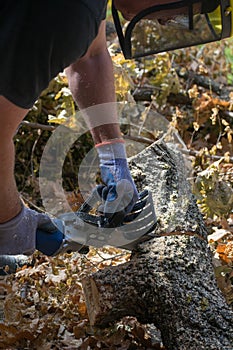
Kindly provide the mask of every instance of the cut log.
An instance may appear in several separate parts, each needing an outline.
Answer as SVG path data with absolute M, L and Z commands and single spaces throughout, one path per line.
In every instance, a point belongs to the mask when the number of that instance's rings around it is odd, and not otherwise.
M 138 245 L 132 253 L 130 262 L 101 270 L 86 278 L 82 281 L 91 325 L 105 326 L 118 320 L 124 316 L 135 316 L 142 323 L 152 323 L 160 329 L 164 345 L 169 350 L 233 350 L 233 311 L 227 304 L 224 297 L 217 286 L 212 265 L 212 256 L 206 240 L 207 234 L 203 219 L 198 209 L 188 181 L 182 156 L 179 151 L 159 141 L 147 148 L 131 160 L 131 170 L 136 182 L 144 188 L 146 187 L 152 191 L 158 222 L 154 238 Z

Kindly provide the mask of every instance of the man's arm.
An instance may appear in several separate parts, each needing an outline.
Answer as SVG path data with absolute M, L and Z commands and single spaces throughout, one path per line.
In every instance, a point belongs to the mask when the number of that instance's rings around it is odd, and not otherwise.
M 107 48 L 105 30 L 106 23 L 102 20 L 97 37 L 92 43 L 84 57 L 72 64 L 65 70 L 68 77 L 70 88 L 74 98 L 80 109 L 85 109 L 91 106 L 97 106 L 99 107 L 89 109 L 89 113 L 86 117 L 86 121 L 91 131 L 95 143 L 98 144 L 106 140 L 111 139 L 120 138 L 121 134 L 115 105 L 116 100 L 115 96 L 114 77 L 112 61 Z M 113 104 L 105 105 L 104 104 L 113 102 L 111 103 Z
M 138 198 L 138 193 L 132 178 L 128 167 L 124 141 L 122 138 L 118 120 L 115 96 L 114 77 L 112 62 L 107 49 L 105 31 L 105 22 L 103 21 L 99 29 L 98 35 L 89 48 L 85 56 L 69 67 L 66 71 L 69 81 L 70 88 L 75 100 L 82 110 L 92 135 L 99 158 L 99 162 L 101 173 L 101 177 L 104 184 L 103 186 L 98 187 L 98 193 L 105 202 L 103 212 L 114 221 L 116 213 L 118 224 L 123 220 L 127 212 L 130 212 Z

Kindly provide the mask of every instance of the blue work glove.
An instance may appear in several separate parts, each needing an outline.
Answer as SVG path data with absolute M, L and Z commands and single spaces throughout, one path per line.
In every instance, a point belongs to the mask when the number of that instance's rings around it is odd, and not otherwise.
M 63 235 L 53 223 L 49 216 L 45 214 L 39 213 L 22 205 L 22 210 L 16 217 L 0 225 L 0 255 L 19 255 L 17 254 L 31 255 L 37 248 L 44 254 L 50 255 L 58 249 L 61 244 L 63 239 Z M 38 236 L 37 232 L 39 232 L 39 240 Z
M 97 152 L 98 152 L 102 183 L 104 184 L 97 187 L 98 193 L 103 201 L 103 204 L 99 207 L 99 211 L 103 212 L 106 218 L 107 217 L 111 227 L 120 225 L 128 212 L 129 214 L 139 197 L 136 187 L 129 170 L 127 160 L 124 141 L 119 139 L 96 145 Z

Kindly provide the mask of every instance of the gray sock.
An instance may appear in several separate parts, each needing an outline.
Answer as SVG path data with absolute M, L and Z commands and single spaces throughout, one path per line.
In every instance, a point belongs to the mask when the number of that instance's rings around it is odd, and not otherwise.
M 0 255 L 16 255 L 21 254 L 30 255 L 34 252 L 36 244 L 36 232 L 37 228 L 45 226 L 52 229 L 53 225 L 51 220 L 48 215 L 40 213 L 30 209 L 23 206 L 22 210 L 17 216 L 10 220 L 0 225 Z

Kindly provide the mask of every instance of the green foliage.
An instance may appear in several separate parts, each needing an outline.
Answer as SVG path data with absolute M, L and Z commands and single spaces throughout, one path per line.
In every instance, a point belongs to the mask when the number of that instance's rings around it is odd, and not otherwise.
M 224 159 L 220 159 L 212 164 L 203 171 L 198 174 L 195 180 L 194 187 L 194 191 L 197 197 L 202 210 L 206 217 L 213 218 L 214 216 L 227 218 L 233 210 L 233 185 L 230 178 L 229 180 L 226 175 L 225 177 L 223 172 L 224 168 L 221 166 Z
M 172 66 L 170 54 L 166 53 L 156 55 L 151 59 L 144 59 L 143 70 L 144 68 L 144 74 L 147 78 L 149 82 L 154 88 L 154 97 L 156 102 L 159 106 L 163 106 L 167 101 L 168 96 L 172 93 L 176 94 L 180 92 L 181 88 L 179 80 L 177 74 Z
M 228 83 L 232 85 L 233 83 L 233 51 L 232 47 L 226 47 L 224 52 L 227 60 L 229 62 L 231 69 L 231 73 L 230 71 L 227 75 Z

